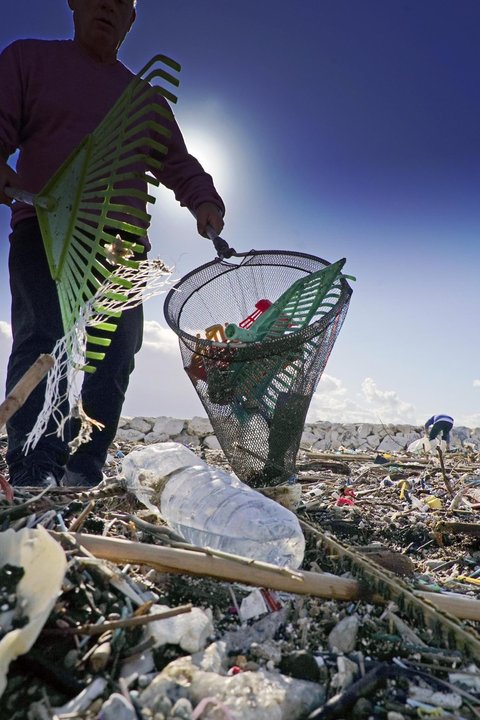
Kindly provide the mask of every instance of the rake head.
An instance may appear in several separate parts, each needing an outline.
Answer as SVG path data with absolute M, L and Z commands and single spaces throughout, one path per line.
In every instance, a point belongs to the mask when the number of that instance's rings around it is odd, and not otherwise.
M 140 238 L 145 237 L 151 218 L 144 208 L 147 202 L 154 203 L 155 199 L 148 191 L 148 185 L 158 186 L 159 182 L 152 173 L 162 169 L 162 157 L 168 150 L 163 141 L 171 134 L 166 124 L 173 116 L 163 98 L 176 103 L 176 96 L 159 84 L 159 80 L 176 87 L 179 83 L 178 79 L 163 67 L 179 72 L 180 66 L 165 56 L 159 55 L 153 58 L 135 77 L 94 132 L 86 137 L 45 186 L 39 195 L 36 206 L 44 244 L 52 277 L 56 281 L 65 334 L 74 326 L 82 307 L 93 297 L 100 286 L 110 277 L 115 266 L 135 267 L 134 253 L 143 251 L 143 245 L 123 239 L 124 234 Z M 118 301 L 120 307 L 127 300 L 131 282 L 117 274 L 110 298 Z M 98 345 L 109 346 L 110 338 L 88 338 Z M 115 323 L 105 322 L 100 328 L 108 332 L 115 330 Z M 89 359 L 103 359 L 104 353 L 87 353 Z M 120 311 L 105 310 L 106 315 L 118 316 Z

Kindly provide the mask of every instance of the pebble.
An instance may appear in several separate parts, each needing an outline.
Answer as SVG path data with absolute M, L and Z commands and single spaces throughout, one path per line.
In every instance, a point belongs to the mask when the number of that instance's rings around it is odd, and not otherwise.
M 171 718 L 178 718 L 178 720 L 191 720 L 193 710 L 191 702 L 186 698 L 180 698 L 173 707 L 171 711 Z
M 279 667 L 280 671 L 284 674 L 294 678 L 312 681 L 313 682 L 319 682 L 320 678 L 320 670 L 318 663 L 313 655 L 304 650 L 298 650 L 282 657 Z
M 77 662 L 79 657 L 79 652 L 75 649 L 71 649 L 73 650 L 68 651 L 65 656 L 63 662 L 65 667 L 69 669 L 74 667 Z
M 103 705 L 101 710 L 100 717 L 104 720 L 136 720 L 137 716 L 135 710 L 129 701 L 122 695 L 118 693 L 113 693 Z
M 112 652 L 111 642 L 104 642 L 96 647 L 89 659 L 89 664 L 94 672 L 98 672 L 106 668 L 111 656 Z
M 348 654 L 355 649 L 359 626 L 359 620 L 358 615 L 354 614 L 344 618 L 333 628 L 328 637 L 328 645 L 331 651 Z

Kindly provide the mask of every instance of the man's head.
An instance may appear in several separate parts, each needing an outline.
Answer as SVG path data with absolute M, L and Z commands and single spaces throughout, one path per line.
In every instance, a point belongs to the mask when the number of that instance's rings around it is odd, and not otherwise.
M 75 38 L 92 57 L 100 62 L 109 63 L 114 62 L 118 50 L 135 19 L 136 15 L 135 8 L 136 0 L 68 0 L 69 7 L 73 11 Z

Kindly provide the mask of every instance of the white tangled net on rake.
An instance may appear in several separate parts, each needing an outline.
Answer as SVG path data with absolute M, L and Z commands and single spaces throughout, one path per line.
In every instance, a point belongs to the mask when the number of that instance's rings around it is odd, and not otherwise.
M 80 429 L 78 435 L 68 444 L 72 453 L 82 444 L 89 441 L 94 427 L 103 427 L 93 418 L 89 418 L 82 409 L 80 374 L 88 363 L 86 358 L 87 340 L 87 330 L 109 320 L 108 312 L 118 312 L 132 308 L 157 295 L 164 293 L 167 287 L 172 285 L 171 270 L 159 259 L 139 261 L 135 268 L 118 265 L 108 278 L 101 284 L 93 297 L 83 305 L 75 324 L 68 333 L 58 340 L 52 352 L 54 363 L 47 376 L 44 405 L 33 428 L 27 438 L 24 449 L 25 453 L 33 449 L 44 434 L 52 418 L 56 428 L 56 434 L 63 438 L 66 424 L 69 419 L 74 417 L 80 419 Z M 127 300 L 113 300 L 107 296 L 113 291 L 119 292 L 119 287 L 121 292 L 128 296 Z M 132 284 L 127 291 L 115 278 L 121 278 Z M 65 416 L 63 407 L 70 407 L 69 413 Z

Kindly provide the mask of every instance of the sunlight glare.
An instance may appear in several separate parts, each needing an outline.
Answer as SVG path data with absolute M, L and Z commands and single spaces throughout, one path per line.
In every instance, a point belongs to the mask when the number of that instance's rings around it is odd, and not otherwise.
M 187 145 L 189 152 L 197 158 L 205 170 L 214 178 L 214 182 L 217 187 L 225 189 L 231 180 L 231 175 L 229 165 L 229 147 L 230 143 L 227 143 L 226 138 L 221 136 L 217 133 L 208 132 L 196 129 L 189 129 L 185 131 L 185 137 L 188 138 Z

